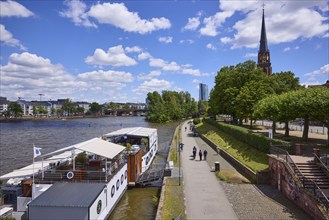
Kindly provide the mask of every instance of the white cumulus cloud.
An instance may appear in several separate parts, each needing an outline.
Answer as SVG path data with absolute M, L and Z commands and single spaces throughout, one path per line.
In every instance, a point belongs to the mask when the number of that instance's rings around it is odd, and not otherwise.
M 180 40 L 179 42 L 182 44 L 186 43 L 187 44 L 193 44 L 194 42 L 195 41 L 191 39 L 188 39 L 184 40 Z
M 14 17 L 12 16 L 19 17 L 29 17 L 34 15 L 35 14 L 22 5 L 15 1 L 7 0 L 9 1 L 0 1 L 0 16 L 3 17 Z
M 80 1 L 72 1 L 66 0 L 64 3 L 68 8 L 69 9 L 59 12 L 60 16 L 68 18 L 70 18 L 75 25 L 79 26 L 92 27 L 96 28 L 98 26 L 97 25 L 89 20 L 88 15 L 86 12 L 87 8 L 86 4 L 84 2 Z
M 199 27 L 200 23 L 200 16 L 197 17 L 189 18 L 188 17 L 188 22 L 183 28 L 183 30 L 195 30 Z
M 326 22 L 329 18 L 315 9 L 324 3 L 321 2 L 313 1 L 285 1 L 281 2 L 268 2 L 265 11 L 265 18 L 268 44 L 276 44 L 293 41 L 299 39 L 308 39 L 314 37 L 323 37 L 327 35 L 328 31 L 328 27 Z M 262 9 L 259 5 L 248 6 L 248 3 L 244 1 L 237 1 L 233 4 L 229 4 L 228 1 L 220 1 L 221 9 L 235 12 L 240 11 L 244 13 L 245 17 L 241 20 L 237 21 L 233 26 L 233 32 L 231 37 L 226 36 L 221 38 L 221 42 L 224 43 L 231 44 L 231 49 L 246 47 L 247 48 L 257 48 L 259 45 L 260 31 L 261 27 Z
M 46 94 L 46 97 L 56 97 L 67 94 L 71 94 L 88 85 L 84 82 L 76 81 L 74 77 L 67 72 L 61 64 L 53 64 L 49 59 L 33 54 L 26 52 L 20 54 L 14 53 L 9 56 L 8 64 L 0 67 L 1 79 L 1 90 L 3 96 L 14 99 L 18 97 L 34 97 L 41 93 Z
M 128 53 L 137 53 L 142 52 L 142 48 L 138 47 L 139 46 L 135 46 L 133 47 L 125 47 L 125 51 Z
M 145 60 L 151 58 L 151 55 L 147 52 L 143 52 L 138 55 L 138 60 Z
M 326 79 L 327 81 L 329 77 L 329 64 L 325 64 L 317 70 L 310 72 L 303 75 L 307 77 L 307 78 L 306 82 L 302 83 L 304 85 L 320 85 L 324 83 L 325 83 Z
M 213 50 L 216 50 L 217 49 L 213 44 L 209 43 L 206 45 L 206 48 Z
M 6 29 L 4 25 L 0 24 L 0 41 L 9 46 L 15 47 L 19 47 L 22 50 L 27 50 L 27 48 L 21 44 L 19 40 L 14 38 L 12 34 L 12 33 L 7 30 Z
M 154 70 L 152 71 L 148 74 L 141 74 L 137 76 L 137 79 L 140 80 L 150 80 L 161 75 L 161 71 L 157 70 Z
M 259 55 L 256 53 L 248 53 L 243 57 L 248 58 L 256 57 Z
M 159 42 L 168 43 L 172 43 L 172 41 L 173 37 L 167 36 L 169 37 L 159 37 L 158 41 L 159 39 Z
M 98 70 L 98 71 L 87 72 L 85 73 L 81 73 L 78 75 L 78 79 L 80 79 L 84 81 L 89 82 L 93 81 L 94 82 L 101 83 L 106 82 L 104 83 L 113 82 L 124 82 L 126 83 L 131 82 L 133 81 L 133 77 L 131 73 L 127 72 L 120 71 L 116 71 L 110 70 L 106 71 L 102 70 Z
M 322 75 L 327 76 L 325 75 L 329 76 L 329 64 L 327 64 L 323 66 L 319 69 L 309 73 L 306 73 L 305 76 L 313 76 Z
M 215 36 L 218 34 L 218 30 L 217 29 L 222 26 L 222 25 L 226 20 L 228 18 L 232 16 L 233 15 L 233 11 L 222 11 L 224 12 L 219 12 L 212 16 L 205 18 L 204 17 L 203 23 L 204 25 L 199 31 L 201 35 L 211 36 Z
M 130 12 L 124 3 L 102 3 L 98 2 L 90 8 L 90 9 L 87 13 L 89 17 L 96 19 L 99 23 L 104 24 L 109 24 L 128 32 L 133 32 L 141 34 L 145 34 L 154 31 L 162 29 L 167 29 L 171 27 L 171 24 L 169 20 L 163 17 L 159 18 L 152 18 L 148 20 L 140 18 L 139 14 L 136 12 Z
M 146 93 L 156 91 L 160 91 L 158 92 L 169 89 L 171 87 L 171 83 L 165 80 L 153 79 L 152 79 L 148 81 L 145 81 L 135 89 L 134 90 L 135 92 L 140 93 Z
M 115 66 L 131 66 L 137 64 L 137 63 L 133 58 L 129 57 L 125 54 L 125 51 L 122 45 L 112 47 L 107 50 L 109 51 L 104 51 L 103 49 L 97 48 L 92 56 L 89 56 L 85 58 L 85 62 L 88 64 L 93 65 L 104 66 L 108 65 Z

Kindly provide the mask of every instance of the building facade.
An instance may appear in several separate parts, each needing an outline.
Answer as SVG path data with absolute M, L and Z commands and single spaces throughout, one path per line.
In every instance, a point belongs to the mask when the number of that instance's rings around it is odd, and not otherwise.
M 0 115 L 4 114 L 8 109 L 8 106 L 9 102 L 6 97 L 0 97 Z
M 270 52 L 268 48 L 266 31 L 265 22 L 264 9 L 263 7 L 262 23 L 261 30 L 260 45 L 258 53 L 258 64 L 257 62 L 258 67 L 262 69 L 265 74 L 269 76 L 272 75 L 272 70 L 270 58 Z
M 204 101 L 208 101 L 209 98 L 208 87 L 206 84 L 200 83 L 199 86 L 199 100 L 202 101 L 200 100 Z

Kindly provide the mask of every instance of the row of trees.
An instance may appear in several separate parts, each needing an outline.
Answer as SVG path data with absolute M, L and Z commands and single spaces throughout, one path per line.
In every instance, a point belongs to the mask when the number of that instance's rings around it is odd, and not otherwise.
M 211 90 L 209 103 L 210 107 L 209 112 L 214 115 L 219 114 L 231 115 L 233 118 L 233 123 L 242 123 L 243 119 L 250 118 L 250 126 L 252 127 L 253 119 L 270 119 L 274 121 L 288 122 L 297 118 L 304 118 L 305 122 L 305 139 L 307 139 L 306 131 L 308 128 L 308 122 L 310 119 L 324 122 L 323 117 L 307 114 L 301 114 L 312 111 L 322 114 L 328 113 L 328 108 L 325 108 L 325 104 L 319 102 L 323 101 L 328 91 L 326 88 L 312 90 L 303 88 L 299 83 L 299 80 L 291 71 L 276 73 L 270 76 L 265 75 L 262 70 L 258 68 L 254 61 L 247 61 L 233 66 L 225 66 L 219 71 L 215 79 L 215 87 Z M 318 97 L 316 100 L 314 96 Z
M 85 111 L 85 109 L 77 104 L 73 102 L 69 99 L 66 99 L 63 104 L 61 108 L 57 109 L 52 108 L 51 111 L 51 115 L 66 116 L 79 115 L 83 115 Z M 7 117 L 21 117 L 23 114 L 23 110 L 20 104 L 16 102 L 9 102 L 8 107 L 7 111 L 3 114 Z M 32 111 L 33 115 L 45 115 L 49 114 L 49 113 L 45 107 L 38 104 L 33 104 Z M 94 102 L 89 105 L 90 109 L 89 110 L 86 114 L 89 115 L 94 114 L 98 114 L 102 112 L 103 106 L 95 102 Z
M 156 91 L 147 94 L 148 112 L 146 117 L 148 121 L 155 122 L 159 122 L 176 121 L 185 118 L 193 117 L 197 116 L 206 112 L 208 107 L 207 102 L 203 101 L 197 103 L 191 96 L 188 92 L 166 91 L 162 91 L 161 95 Z
M 64 116 L 89 115 L 102 115 L 111 112 L 120 110 L 128 112 L 131 111 L 136 110 L 137 107 L 131 106 L 128 104 L 121 105 L 113 102 L 103 104 L 99 104 L 96 102 L 91 103 L 89 106 L 89 110 L 85 113 L 85 109 L 69 99 L 66 99 L 62 104 L 61 108 L 56 108 L 58 109 L 53 108 L 48 112 L 47 108 L 37 103 L 32 104 L 33 108 L 32 112 L 34 116 L 41 115 L 47 115 L 49 114 L 59 116 Z M 23 114 L 23 110 L 20 104 L 16 102 L 10 102 L 8 105 L 8 110 L 3 114 L 7 117 L 21 117 Z
M 272 95 L 265 98 L 261 100 L 255 105 L 254 110 L 254 116 L 259 119 L 270 119 L 274 122 L 273 125 L 273 132 L 275 132 L 275 122 L 279 121 L 285 123 L 285 136 L 289 136 L 289 121 L 294 120 L 297 118 L 304 118 L 304 123 L 303 138 L 308 140 L 309 121 L 316 121 L 320 122 L 326 126 L 329 131 L 329 89 L 325 87 L 314 88 L 304 89 L 296 91 L 292 91 L 278 95 Z M 329 132 L 328 134 L 328 140 L 329 138 Z

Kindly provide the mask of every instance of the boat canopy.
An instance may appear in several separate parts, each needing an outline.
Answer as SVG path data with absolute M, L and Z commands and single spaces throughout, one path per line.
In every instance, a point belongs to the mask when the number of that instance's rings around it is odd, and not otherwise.
M 128 128 L 124 128 L 110 133 L 108 133 L 102 136 L 109 137 L 121 135 L 131 135 L 143 137 L 148 137 L 152 135 L 153 133 L 157 131 L 158 130 L 153 128 L 137 127 L 132 127 Z
M 95 138 L 94 140 L 86 144 L 76 147 L 77 149 L 98 155 L 111 159 L 112 159 L 125 149 L 123 146 L 106 141 L 99 138 Z
M 0 176 L 0 179 L 6 179 L 24 177 L 29 177 L 33 175 L 33 173 L 36 174 L 43 169 L 47 169 L 52 164 L 60 163 L 67 160 L 71 157 L 85 151 L 91 153 L 108 158 L 108 159 L 112 159 L 120 153 L 126 148 L 123 146 L 106 141 L 99 138 L 93 138 L 93 139 L 74 145 L 56 151 L 39 157 L 43 160 L 34 161 L 34 163 L 20 169 L 18 169 L 4 175 Z M 44 159 L 43 158 L 51 155 L 55 155 L 49 158 Z

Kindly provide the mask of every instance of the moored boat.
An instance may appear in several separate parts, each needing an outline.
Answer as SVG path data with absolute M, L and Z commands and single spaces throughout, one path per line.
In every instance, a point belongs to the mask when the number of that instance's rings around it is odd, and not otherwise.
M 125 128 L 103 135 L 103 138 L 111 142 L 121 145 L 125 146 L 127 149 L 128 176 L 128 185 L 135 185 L 137 178 L 147 170 L 151 165 L 156 153 L 158 149 L 158 140 L 157 129 L 141 127 L 133 127 L 129 128 Z
M 129 181 L 133 181 L 139 175 L 147 170 L 151 163 L 157 150 L 158 142 L 156 129 L 144 128 L 127 128 L 104 135 L 102 138 L 96 138 L 80 143 L 43 155 L 38 156 L 32 164 L 4 175 L 0 177 L 0 179 L 8 182 L 0 187 L 5 195 L 5 203 L 12 205 L 15 211 L 22 212 L 27 211 L 28 219 L 73 219 L 106 219 L 122 196 L 126 191 Z M 124 142 L 120 141 L 122 137 Z

